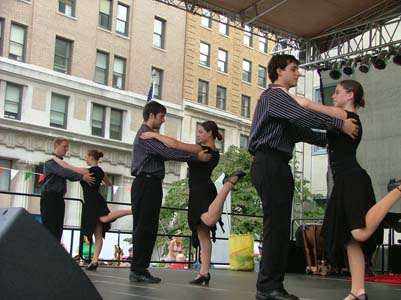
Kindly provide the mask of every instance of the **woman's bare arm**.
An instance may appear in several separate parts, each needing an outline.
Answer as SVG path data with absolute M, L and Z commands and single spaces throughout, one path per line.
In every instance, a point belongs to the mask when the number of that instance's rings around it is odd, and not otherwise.
M 190 152 L 194 153 L 198 153 L 202 151 L 202 147 L 200 145 L 196 144 L 190 144 L 184 143 L 173 138 L 163 135 L 160 134 L 156 132 L 149 131 L 141 134 L 141 138 L 143 139 L 147 139 L 154 138 L 156 139 L 167 146 L 174 149 Z
M 301 96 L 295 96 L 290 94 L 286 89 L 279 87 L 281 89 L 293 98 L 297 103 L 303 107 L 322 113 L 327 115 L 333 117 L 344 120 L 348 119 L 347 118 L 347 113 L 342 109 L 337 107 L 329 106 L 324 105 L 316 103 L 309 99 Z
M 113 185 L 111 181 L 106 174 L 104 174 L 103 181 L 106 185 L 111 186 Z
M 74 166 L 55 156 L 54 156 L 50 159 L 52 159 L 58 164 L 62 167 L 73 171 L 77 173 L 82 174 L 84 175 L 89 174 L 89 170 L 87 168 L 77 167 Z
M 299 96 L 295 96 L 291 95 L 300 105 L 304 107 L 336 118 L 344 120 L 347 119 L 347 114 L 343 109 L 336 107 L 332 106 L 328 106 L 316 103 L 304 97 Z

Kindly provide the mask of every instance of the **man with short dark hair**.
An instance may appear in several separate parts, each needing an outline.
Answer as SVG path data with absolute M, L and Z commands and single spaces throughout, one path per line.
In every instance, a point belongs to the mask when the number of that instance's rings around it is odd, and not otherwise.
M 263 249 L 260 269 L 258 274 L 256 300 L 300 300 L 297 296 L 289 294 L 284 288 L 283 284 L 287 261 L 289 247 L 291 215 L 294 190 L 294 180 L 288 163 L 291 159 L 296 142 L 305 142 L 322 146 L 326 146 L 324 133 L 312 131 L 311 128 L 338 131 L 342 131 L 352 137 L 357 134 L 358 128 L 351 119 L 345 121 L 330 117 L 323 114 L 308 110 L 300 106 L 286 91 L 296 86 L 300 74 L 298 70 L 299 62 L 293 55 L 274 55 L 268 65 L 268 74 L 272 83 L 262 94 L 256 106 L 251 129 L 249 143 L 249 152 L 255 156 L 251 168 L 251 179 L 262 201 L 264 214 L 263 227 Z
M 83 180 L 89 184 L 93 183 L 95 179 L 89 174 L 83 175 L 64 168 L 63 168 L 52 159 L 45 162 L 44 167 L 44 178 L 42 186 L 40 202 L 40 207 L 42 223 L 60 242 L 61 240 L 63 230 L 65 207 L 64 196 L 66 192 L 66 179 L 73 181 L 78 181 Z M 65 138 L 59 137 L 54 140 L 54 150 L 53 155 L 54 155 L 61 159 L 65 156 L 69 148 L 69 141 Z
M 166 146 L 155 139 L 140 139 L 142 132 L 158 130 L 165 121 L 165 116 L 167 111 L 165 107 L 156 101 L 151 101 L 146 104 L 143 111 L 143 124 L 139 129 L 134 140 L 132 157 L 131 174 L 136 177 L 132 184 L 131 193 L 131 200 L 133 215 L 133 250 L 134 254 L 131 265 L 131 271 L 129 277 L 130 281 L 136 282 L 159 283 L 162 279 L 152 276 L 148 270 L 153 249 L 156 239 L 159 221 L 159 214 L 163 196 L 162 185 L 162 181 L 165 175 L 165 170 L 164 161 L 168 160 L 183 161 L 189 161 L 198 160 L 205 161 L 210 160 L 211 155 L 206 153 L 207 149 L 197 154 L 173 149 Z

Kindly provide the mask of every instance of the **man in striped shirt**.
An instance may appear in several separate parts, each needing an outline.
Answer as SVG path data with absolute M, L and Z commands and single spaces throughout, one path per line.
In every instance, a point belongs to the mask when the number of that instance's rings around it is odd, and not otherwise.
M 165 175 L 165 168 L 164 161 L 168 160 L 183 161 L 191 161 L 196 160 L 207 161 L 211 159 L 211 154 L 207 154 L 205 150 L 196 154 L 170 148 L 155 139 L 140 139 L 142 132 L 158 130 L 165 121 L 166 109 L 163 105 L 155 101 L 151 101 L 146 104 L 143 111 L 143 118 L 144 122 L 138 131 L 133 144 L 133 148 L 131 170 L 131 175 L 136 177 L 132 184 L 131 193 L 131 200 L 133 215 L 133 256 L 129 278 L 133 282 L 159 283 L 161 279 L 153 276 L 149 273 L 148 268 L 156 239 L 159 221 L 159 214 L 163 196 L 162 187 L 162 181 Z
M 294 181 L 289 164 L 296 142 L 305 142 L 322 146 L 326 145 L 325 133 L 313 131 L 312 129 L 324 129 L 338 132 L 342 131 L 353 138 L 358 133 L 358 128 L 351 119 L 345 121 L 303 108 L 285 91 L 296 86 L 300 74 L 298 70 L 299 62 L 296 58 L 290 55 L 274 55 L 268 65 L 269 77 L 272 83 L 262 94 L 256 106 L 250 134 L 249 147 L 249 152 L 255 156 L 251 168 L 251 179 L 262 201 L 264 214 L 263 227 L 263 249 L 260 269 L 256 286 L 257 290 L 256 299 L 261 300 L 300 300 L 297 296 L 289 294 L 284 288 L 283 284 L 287 261 L 289 245 L 292 204 L 294 189 Z

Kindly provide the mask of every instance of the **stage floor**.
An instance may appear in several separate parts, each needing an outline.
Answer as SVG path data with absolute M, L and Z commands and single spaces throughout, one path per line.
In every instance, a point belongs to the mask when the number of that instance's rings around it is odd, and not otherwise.
M 229 300 L 250 300 L 255 299 L 255 285 L 257 273 L 253 272 L 241 272 L 222 270 L 212 270 L 209 287 L 189 285 L 187 282 L 197 275 L 196 270 L 167 269 L 155 268 L 150 269 L 152 274 L 162 278 L 162 282 L 158 284 L 132 283 L 128 280 L 129 268 L 100 268 L 95 272 L 85 271 L 102 296 L 104 300 L 206 300 L 210 299 Z M 297 274 L 286 274 L 285 286 L 287 290 L 304 300 L 340 300 L 346 295 L 350 288 L 350 282 L 344 278 L 326 277 Z M 396 285 L 366 282 L 366 287 L 370 300 L 401 300 L 401 285 Z

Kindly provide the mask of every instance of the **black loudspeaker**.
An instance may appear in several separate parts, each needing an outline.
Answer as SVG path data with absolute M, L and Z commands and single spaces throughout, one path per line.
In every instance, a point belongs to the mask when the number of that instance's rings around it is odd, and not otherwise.
M 389 268 L 391 272 L 392 273 L 397 274 L 401 274 L 401 245 L 397 245 L 399 244 L 390 246 L 389 251 Z
M 2 208 L 0 212 L 0 299 L 14 300 L 21 299 L 39 299 L 43 300 L 80 299 L 90 300 L 102 298 L 90 280 L 68 253 L 54 237 L 23 208 Z

